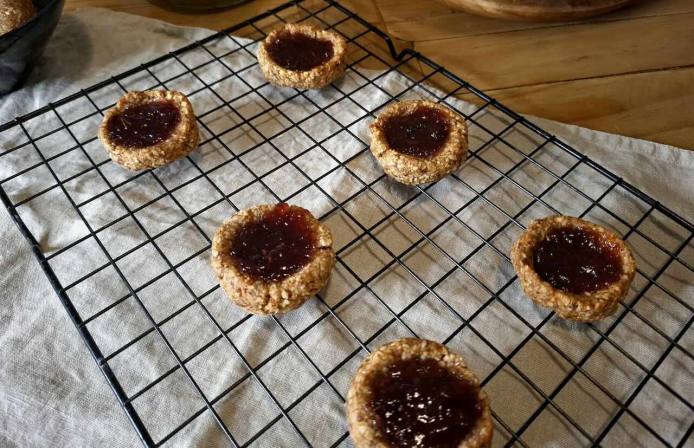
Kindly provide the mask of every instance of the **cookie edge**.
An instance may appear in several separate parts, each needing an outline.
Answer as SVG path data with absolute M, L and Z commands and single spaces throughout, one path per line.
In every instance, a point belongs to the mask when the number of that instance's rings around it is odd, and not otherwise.
M 355 375 L 348 392 L 346 407 L 347 418 L 350 435 L 358 448 L 387 448 L 387 444 L 383 441 L 378 432 L 371 424 L 374 417 L 368 406 L 371 398 L 368 385 L 373 376 L 390 365 L 397 359 L 409 359 L 416 357 L 423 359 L 434 359 L 441 364 L 444 368 L 452 370 L 455 374 L 470 382 L 479 388 L 478 397 L 483 407 L 482 415 L 468 437 L 460 443 L 459 448 L 485 448 L 491 445 L 493 433 L 493 426 L 488 396 L 480 387 L 480 383 L 477 377 L 467 366 L 463 358 L 443 345 L 433 341 L 413 338 L 404 338 L 385 344 L 372 353 L 362 362 Z
M 257 56 L 260 68 L 268 82 L 276 86 L 285 87 L 291 87 L 299 89 L 320 89 L 330 84 L 344 74 L 346 67 L 347 42 L 341 35 L 333 31 L 324 30 L 311 25 L 293 24 L 289 23 L 281 27 L 271 31 L 259 46 Z M 308 71 L 295 71 L 286 69 L 275 63 L 267 52 L 266 45 L 282 32 L 301 33 L 312 37 L 330 41 L 333 46 L 333 57 L 326 62 Z
M 199 143 L 199 130 L 191 103 L 183 93 L 177 91 L 161 90 L 154 91 L 137 91 L 129 92 L 119 99 L 115 106 L 106 112 L 99 127 L 98 136 L 113 162 L 129 170 L 136 171 L 160 167 L 185 157 L 196 149 Z M 110 139 L 107 126 L 110 119 L 119 114 L 128 104 L 137 104 L 164 100 L 169 100 L 174 102 L 181 115 L 180 121 L 175 129 L 167 139 L 155 145 L 141 148 L 130 148 L 114 144 Z
M 317 245 L 316 252 L 310 262 L 290 276 L 277 282 L 270 282 L 254 279 L 239 271 L 229 254 L 231 242 L 238 231 L 247 223 L 258 220 L 266 213 L 275 208 L 278 204 L 264 204 L 240 211 L 229 218 L 217 230 L 212 241 L 211 264 L 220 285 L 231 300 L 237 305 L 250 313 L 264 315 L 285 313 L 299 307 L 323 288 L 327 284 L 335 262 L 335 254 L 332 247 L 333 239 L 330 229 L 315 218 L 307 209 L 293 205 L 289 206 L 308 213 L 317 236 Z
M 553 310 L 562 318 L 581 322 L 591 322 L 605 318 L 613 314 L 618 307 L 619 303 L 627 294 L 636 271 L 636 264 L 632 253 L 627 244 L 618 236 L 602 226 L 579 218 L 563 215 L 555 215 L 533 221 L 514 243 L 511 252 L 511 260 L 525 294 L 538 305 Z M 562 291 L 554 287 L 539 276 L 533 266 L 534 249 L 538 242 L 544 238 L 549 231 L 566 227 L 587 228 L 616 245 L 622 262 L 622 272 L 618 280 L 606 287 L 586 294 L 578 294 Z
M 370 125 L 371 139 L 370 150 L 386 174 L 400 183 L 408 185 L 419 185 L 437 181 L 459 168 L 466 158 L 468 150 L 468 131 L 466 123 L 461 116 L 446 106 L 428 100 L 410 100 L 393 103 L 386 107 Z M 401 153 L 391 148 L 388 144 L 383 127 L 384 123 L 388 118 L 406 113 L 421 106 L 434 108 L 446 114 L 450 121 L 452 127 L 448 138 L 442 149 L 431 158 L 421 158 Z

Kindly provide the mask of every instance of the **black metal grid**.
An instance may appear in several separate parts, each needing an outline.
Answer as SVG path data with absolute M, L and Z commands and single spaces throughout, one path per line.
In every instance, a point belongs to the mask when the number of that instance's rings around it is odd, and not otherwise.
M 685 339 L 694 318 L 693 305 L 664 279 L 675 268 L 685 284 L 692 282 L 692 224 L 590 159 L 423 56 L 409 49 L 398 53 L 389 37 L 334 1 L 292 1 L 255 18 L 128 71 L 0 127 L 0 137 L 16 144 L 0 153 L 0 160 L 13 162 L 17 168 L 1 174 L 1 196 L 143 443 L 148 446 L 167 444 L 207 414 L 232 446 L 264 445 L 262 437 L 273 428 L 293 433 L 296 440 L 310 446 L 316 443 L 291 413 L 323 385 L 338 403 L 344 402 L 346 387 L 340 373 L 352 374 L 355 363 L 397 327 L 400 335 L 422 336 L 422 331 L 408 316 L 429 299 L 456 322 L 441 340 L 449 345 L 463 334 L 484 347 L 492 365 L 482 377 L 486 388 L 508 373 L 534 397 L 535 405 L 510 422 L 506 407 L 519 404 L 493 401 L 497 442 L 524 446 L 542 439 L 528 434 L 549 415 L 582 445 L 608 444 L 615 425 L 633 426 L 649 435 L 648 443 L 685 447 L 694 429 L 694 421 L 677 435 L 663 433 L 663 421 L 652 420 L 637 403 L 643 390 L 656 385 L 693 419 L 691 393 L 659 376 L 659 368 L 673 356 L 685 365 L 694 359 Z M 200 291 L 185 266 L 208 255 L 211 232 L 200 219 L 220 205 L 232 211 L 243 207 L 241 194 L 253 185 L 271 201 L 291 202 L 306 194 L 326 197 L 329 205 L 320 216 L 326 221 L 339 214 L 356 231 L 337 248 L 337 268 L 351 276 L 354 285 L 337 300 L 318 294 L 318 313 L 295 330 L 291 319 L 271 317 L 273 329 L 285 342 L 256 361 L 234 338 L 234 331 L 249 321 L 261 326 L 256 317 L 240 315 L 228 326 L 213 309 L 218 285 Z M 638 272 L 634 287 L 616 315 L 604 323 L 570 327 L 546 311 L 527 314 L 513 273 L 496 285 L 483 278 L 476 262 L 494 260 L 508 270 L 508 244 L 539 208 L 546 214 L 571 212 L 551 199 L 558 188 L 581 205 L 579 215 L 606 223 L 630 242 L 637 238 L 648 247 L 647 257 L 657 260 Z M 471 148 L 470 162 L 494 177 L 480 186 L 460 172 L 449 177 L 444 196 L 435 184 L 407 190 L 397 202 L 384 185 L 392 186 L 381 172 L 364 174 L 357 162 L 368 156 L 368 144 L 353 125 L 376 114 L 384 104 L 369 107 L 357 99 L 357 93 L 378 92 L 391 101 L 403 98 L 415 91 L 457 109 L 483 138 Z M 188 177 L 174 185 L 161 169 L 124 177 L 113 174 L 111 162 L 100 153 L 93 131 L 104 111 L 127 89 L 176 88 L 182 79 L 198 86 L 185 92 L 191 97 L 202 95 L 215 105 L 204 111 L 196 109 L 203 136 L 201 146 L 212 145 L 227 155 L 223 161 L 187 158 Z M 268 85 L 250 75 L 257 65 L 252 47 L 281 21 L 309 21 L 344 34 L 353 49 L 347 74 L 357 83 L 351 92 L 348 83 L 332 86 L 335 99 L 326 103 L 309 92 L 293 91 L 278 99 Z M 164 431 L 153 432 L 138 404 L 181 371 L 201 405 Z M 86 232 L 54 248 L 46 244 L 42 232 L 24 221 L 21 210 L 45 199 L 57 209 L 56 193 L 84 225 Z M 251 381 L 271 404 L 273 416 L 253 433 L 239 438 L 239 426 L 228 423 L 217 406 Z M 135 350 L 152 336 L 163 343 L 173 364 L 131 391 L 114 367 L 127 352 Z M 309 387 L 288 403 L 277 397 L 278 390 L 262 378 L 261 370 L 292 348 L 316 378 Z M 224 389 L 210 396 L 190 366 L 219 342 L 242 364 L 244 372 Z M 356 345 L 328 370 L 301 339 L 329 319 Z M 196 307 L 217 332 L 189 354 L 181 355 L 165 326 Z M 103 347 L 96 324 L 127 302 L 144 319 L 145 329 L 117 347 Z M 597 426 L 585 423 L 561 394 L 578 379 L 610 403 L 610 409 Z M 607 348 L 628 362 L 637 374 L 627 391 L 616 391 L 589 367 L 596 353 Z M 479 329 L 476 320 L 494 306 L 521 324 L 525 333 L 509 351 L 487 331 Z M 387 319 L 365 337 L 340 313 L 362 294 L 369 294 L 387 314 Z M 102 277 L 121 280 L 124 292 L 99 309 L 87 312 L 72 293 L 82 287 L 92 288 Z M 541 344 L 567 367 L 550 387 L 521 358 L 530 344 Z M 161 319 L 142 300 L 148 288 L 173 281 L 189 300 Z M 628 322 L 641 326 L 662 342 L 654 359 L 643 360 L 618 333 Z M 378 283 L 397 269 L 419 288 L 414 298 L 399 309 Z M 470 312 L 465 312 L 444 293 L 446 283 L 460 274 L 485 298 Z M 127 268 L 127 259 L 147 247 L 164 262 L 163 270 L 136 284 Z M 163 238 L 188 225 L 203 243 L 180 260 L 170 255 Z M 165 200 L 181 217 L 154 232 L 145 222 L 141 213 Z M 105 233 L 127 221 L 140 231 L 143 238 L 124 250 L 114 249 Z M 375 272 L 361 273 L 350 252 L 363 243 L 387 257 Z M 438 238 L 453 225 L 467 233 L 476 243 L 461 257 Z M 431 280 L 411 263 L 411 255 L 433 249 L 444 273 Z M 56 265 L 84 254 L 83 244 L 103 255 L 87 272 L 74 273 Z M 86 210 L 108 196 L 125 211 L 96 225 Z M 324 186 L 338 170 L 357 183 L 356 190 L 336 198 Z M 229 191 L 214 175 L 232 163 L 251 178 Z M 651 294 L 679 309 L 674 324 L 649 308 L 639 308 Z M 553 338 L 555 332 L 578 333 L 590 342 L 580 354 L 572 353 Z M 181 192 L 202 181 L 215 201 L 196 209 Z M 338 134 L 358 141 L 362 150 L 343 158 L 330 149 L 329 142 Z M 405 225 L 412 236 L 404 247 L 393 247 L 382 232 L 385 225 Z M 296 131 L 309 145 L 290 155 L 276 140 L 279 135 Z M 366 196 L 376 200 L 383 213 L 367 223 L 354 205 Z M 280 159 L 276 166 L 262 173 L 247 156 L 267 150 Z M 501 218 L 492 233 L 481 229 L 474 214 L 480 206 Z M 315 150 L 331 165 L 315 175 L 300 158 Z M 515 189 L 527 196 L 527 202 L 510 207 L 498 195 L 499 187 Z M 254 94 L 265 108 L 248 114 L 235 108 L 235 101 Z M 159 191 L 133 205 L 125 193 L 148 183 Z M 436 207 L 439 218 L 423 225 L 410 211 L 423 205 Z M 228 137 L 238 130 L 251 133 L 257 140 L 240 151 Z M 303 125 L 313 119 L 327 120 L 327 135 L 318 137 L 305 131 Z M 396 72 L 408 83 L 395 93 L 378 81 Z M 87 176 L 103 188 L 75 194 L 72 182 Z M 571 181 L 576 172 L 587 174 L 600 191 L 585 191 Z M 360 113 L 357 119 L 345 123 L 334 115 L 346 102 Z M 529 166 L 534 176 L 548 180 L 538 189 L 515 176 Z M 285 125 L 280 133 L 266 136 L 262 120 L 269 116 Z M 45 184 L 12 188 L 38 170 L 44 174 Z M 218 92 L 227 81 L 244 91 L 229 99 Z M 469 112 L 459 108 L 455 96 L 475 100 L 480 106 Z M 297 187 L 286 193 L 278 191 L 275 173 Z M 298 119 L 287 107 L 300 101 L 309 111 Z M 375 64 L 385 70 L 374 78 L 358 67 Z M 464 200 L 450 206 L 446 193 L 465 191 Z M 517 135 L 531 135 L 540 141 L 524 148 Z M 349 443 L 344 427 L 329 445 Z M 70 171 L 60 161 L 65 157 L 83 161 Z M 219 130 L 213 117 L 220 112 L 230 125 Z M 91 113 L 73 116 L 78 104 L 90 108 Z M 37 123 L 55 123 L 52 129 L 35 131 Z M 300 178 L 288 180 L 283 169 L 289 169 Z M 489 152 L 506 156 L 501 165 Z M 571 162 L 560 170 L 557 157 Z M 667 229 L 664 238 L 654 231 L 654 227 Z M 343 419 L 339 407 L 330 418 Z M 249 36 L 250 44 L 231 34 Z

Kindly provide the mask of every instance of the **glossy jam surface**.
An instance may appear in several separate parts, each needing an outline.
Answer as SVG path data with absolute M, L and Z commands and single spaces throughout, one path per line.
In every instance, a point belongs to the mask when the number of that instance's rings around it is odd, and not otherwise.
M 110 118 L 107 127 L 110 139 L 120 146 L 132 148 L 141 148 L 155 145 L 167 139 L 173 132 L 181 119 L 180 111 L 173 101 L 164 100 L 130 106 L 124 109 L 121 113 Z
M 454 375 L 434 360 L 411 359 L 399 361 L 380 373 L 371 380 L 370 388 L 373 392 L 372 409 L 377 416 L 377 424 L 384 440 L 390 447 L 456 447 L 467 437 L 482 413 L 482 406 L 478 399 L 478 388 Z
M 294 71 L 308 71 L 330 60 L 333 56 L 333 45 L 330 41 L 314 38 L 301 33 L 294 33 L 284 32 L 277 35 L 278 36 L 266 46 L 266 50 L 274 62 L 283 68 Z
M 388 145 L 393 149 L 401 153 L 422 158 L 432 157 L 438 153 L 444 146 L 450 132 L 449 120 L 446 114 L 436 108 L 424 106 L 418 106 L 414 111 L 404 115 L 392 116 L 385 121 L 384 130 Z
M 293 274 L 309 263 L 315 251 L 317 237 L 311 222 L 311 216 L 304 210 L 291 207 L 286 204 L 279 204 L 272 210 L 264 215 L 262 219 L 244 226 L 237 234 L 232 242 L 231 255 L 237 266 L 242 272 L 254 278 L 272 282 L 281 280 Z
M 600 290 L 619 279 L 622 269 L 622 264 L 617 250 L 595 233 L 587 229 L 571 228 L 561 228 L 551 232 L 535 247 L 533 257 L 534 268 L 540 277 L 555 287 L 564 291 L 578 294 Z

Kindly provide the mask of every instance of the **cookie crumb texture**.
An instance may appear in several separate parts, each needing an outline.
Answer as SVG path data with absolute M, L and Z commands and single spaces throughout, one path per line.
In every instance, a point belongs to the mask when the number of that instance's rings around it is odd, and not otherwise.
M 388 176 L 401 183 L 408 185 L 418 185 L 437 181 L 459 168 L 466 157 L 468 148 L 467 127 L 464 121 L 458 114 L 446 107 L 430 101 L 416 100 L 391 103 L 370 126 L 371 136 L 370 150 Z
M 199 132 L 192 106 L 184 94 L 174 91 L 146 91 L 142 92 L 129 92 L 119 100 L 115 106 L 106 113 L 99 129 L 99 138 L 114 162 L 130 170 L 139 170 L 160 167 L 186 156 L 198 147 L 199 139 Z
M 301 89 L 319 89 L 328 85 L 344 74 L 346 66 L 347 52 L 347 42 L 341 35 L 333 31 L 322 30 L 311 25 L 287 24 L 282 27 L 271 32 L 259 47 L 257 56 L 261 70 L 268 81 L 275 86 L 290 87 Z
M 629 247 L 618 236 L 601 226 L 578 218 L 559 215 L 533 221 L 513 245 L 511 259 L 525 294 L 539 305 L 553 310 L 564 319 L 586 322 L 602 319 L 614 313 L 627 293 L 636 271 L 635 261 Z
M 222 287 L 232 301 L 252 314 L 280 314 L 297 308 L 323 288 L 328 280 L 335 260 L 330 229 L 314 218 L 307 209 L 286 204 L 258 206 L 239 212 L 226 221 L 217 231 L 213 240 L 211 264 Z
M 347 415 L 350 434 L 357 447 L 435 447 L 466 448 L 487 447 L 491 444 L 493 428 L 487 395 L 480 388 L 478 379 L 467 367 L 463 359 L 442 345 L 432 341 L 409 338 L 395 341 L 381 347 L 370 355 L 359 368 L 348 393 L 347 404 Z
M 21 26 L 33 18 L 37 12 L 32 1 L 30 0 L 0 0 L 0 35 L 3 35 Z

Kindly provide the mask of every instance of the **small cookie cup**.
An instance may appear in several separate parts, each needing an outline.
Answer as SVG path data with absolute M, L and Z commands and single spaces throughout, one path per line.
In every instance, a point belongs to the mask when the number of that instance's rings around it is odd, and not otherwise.
M 199 141 L 199 131 L 191 103 L 184 94 L 176 91 L 145 91 L 141 92 L 129 92 L 118 101 L 115 106 L 106 112 L 99 128 L 98 137 L 115 163 L 131 170 L 141 170 L 159 167 L 184 157 L 197 148 Z
M 565 319 L 583 322 L 595 321 L 609 316 L 615 312 L 619 303 L 626 295 L 635 274 L 636 268 L 634 257 L 625 242 L 612 232 L 599 225 L 574 217 L 559 215 L 533 221 L 514 244 L 511 253 L 511 260 L 525 294 L 540 306 L 554 310 L 559 316 Z M 570 237 L 563 237 L 562 247 L 546 249 L 551 264 L 547 267 L 537 264 L 542 262 L 538 255 L 538 249 L 548 241 L 557 241 L 563 231 Z M 573 256 L 581 258 L 584 266 L 577 265 L 573 267 L 567 264 Z M 584 255 L 570 255 L 581 251 Z M 572 287 L 572 281 L 577 285 Z
M 311 25 L 287 24 L 280 28 L 273 30 L 260 45 L 257 56 L 260 68 L 268 82 L 276 86 L 289 87 L 300 89 L 319 89 L 328 85 L 344 74 L 346 66 L 347 52 L 347 42 L 342 36 L 335 32 L 320 29 Z M 317 46 L 311 50 L 306 46 Z M 308 59 L 312 54 L 313 60 Z
M 250 313 L 263 315 L 284 313 L 297 308 L 326 285 L 335 261 L 335 254 L 332 248 L 332 236 L 328 227 L 322 224 L 303 208 L 284 204 L 258 206 L 238 212 L 220 226 L 215 235 L 212 244 L 211 263 L 220 284 L 230 299 L 237 305 Z M 299 236 L 301 244 L 310 245 L 308 252 L 298 254 L 304 258 L 292 264 L 291 241 L 292 236 L 282 235 L 284 222 L 279 221 L 283 216 L 298 216 L 307 236 Z M 279 216 L 276 226 L 269 220 Z M 254 232 L 249 238 L 249 228 Z M 267 266 L 276 270 L 273 274 Z M 265 243 L 272 241 L 271 246 Z
M 370 126 L 371 136 L 371 152 L 388 176 L 401 183 L 408 185 L 418 185 L 437 181 L 458 168 L 466 158 L 468 148 L 467 127 L 462 117 L 447 107 L 430 101 L 413 100 L 393 103 L 384 110 Z M 393 128 L 390 123 L 403 117 L 415 117 L 422 112 L 436 115 L 433 125 L 438 126 L 438 134 L 422 135 L 422 123 L 414 121 Z M 412 146 L 416 151 L 416 146 L 424 144 L 436 148 L 423 155 L 415 154 L 413 150 L 404 151 L 395 147 L 393 134 L 399 132 L 412 137 Z M 438 142 L 425 140 L 438 137 Z M 447 135 L 440 135 L 445 131 Z M 399 139 L 401 144 L 404 139 Z
M 491 446 L 493 427 L 488 397 L 480 388 L 479 381 L 473 372 L 468 369 L 462 357 L 436 342 L 406 337 L 381 346 L 362 362 L 354 378 L 347 397 L 346 410 L 350 435 L 358 448 L 386 448 L 394 446 L 455 446 L 459 448 L 485 448 Z M 399 392 L 406 394 L 401 400 L 396 397 Z
M 0 36 L 8 33 L 20 27 L 32 19 L 37 13 L 36 8 L 32 0 L 0 0 Z

